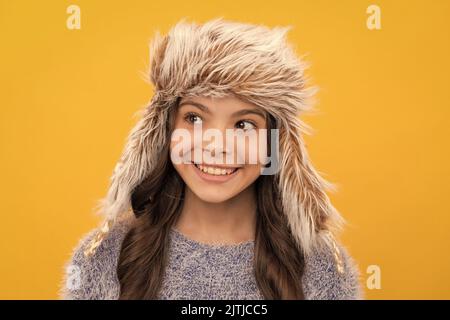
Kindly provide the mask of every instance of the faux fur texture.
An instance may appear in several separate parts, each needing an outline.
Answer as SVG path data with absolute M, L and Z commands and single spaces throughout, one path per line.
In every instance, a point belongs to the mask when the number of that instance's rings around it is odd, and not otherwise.
M 327 196 L 326 191 L 335 190 L 334 185 L 323 178 L 311 163 L 302 136 L 310 133 L 309 127 L 298 118 L 303 113 L 313 109 L 309 102 L 315 91 L 315 87 L 306 87 L 304 71 L 306 66 L 286 39 L 286 34 L 291 27 L 279 27 L 269 28 L 265 26 L 227 21 L 221 17 L 202 24 L 189 23 L 182 19 L 164 37 L 157 32 L 151 44 L 149 80 L 156 91 L 149 104 L 142 113 L 142 117 L 129 134 L 125 148 L 112 174 L 107 195 L 99 201 L 97 210 L 106 217 L 103 226 L 86 249 L 86 255 L 93 254 L 117 219 L 130 209 L 131 191 L 152 171 L 165 143 L 171 138 L 166 126 L 170 112 L 176 105 L 177 98 L 193 96 L 220 97 L 234 95 L 263 109 L 275 117 L 279 131 L 280 169 L 275 178 L 281 192 L 282 206 L 290 228 L 300 249 L 308 255 L 314 247 L 326 245 L 331 248 L 335 246 L 333 233 L 339 229 L 344 221 Z M 339 251 L 335 250 L 336 263 L 341 265 Z
M 212 250 L 200 247 L 193 241 L 185 240 L 181 237 L 175 237 L 171 242 L 171 247 L 167 272 L 160 299 L 206 299 L 210 300 L 219 299 L 264 299 L 256 284 L 255 280 L 250 271 L 245 271 L 240 264 L 251 262 L 250 255 L 253 247 L 245 244 L 238 249 L 220 249 Z M 132 216 L 115 224 L 96 251 L 92 256 L 86 257 L 83 252 L 98 230 L 93 230 L 84 236 L 75 248 L 71 258 L 67 261 L 59 294 L 61 299 L 88 300 L 114 300 L 119 298 L 120 292 L 120 286 L 117 276 L 117 265 L 122 242 L 133 218 Z M 343 257 L 343 273 L 338 272 L 333 253 L 330 249 L 326 250 L 315 250 L 305 259 L 305 272 L 302 279 L 305 298 L 310 300 L 317 299 L 335 300 L 346 299 L 364 299 L 364 294 L 360 282 L 359 268 L 342 245 L 338 245 Z M 211 278 L 210 271 L 202 271 L 202 266 L 212 264 L 218 266 Z M 229 275 L 234 272 L 231 291 L 225 288 L 224 284 L 230 283 Z M 237 266 L 234 270 L 221 260 L 231 261 Z M 181 265 L 180 261 L 187 261 L 188 265 L 180 272 Z M 185 278 L 190 269 L 194 274 L 189 276 L 197 279 Z M 197 258 L 193 259 L 194 254 Z

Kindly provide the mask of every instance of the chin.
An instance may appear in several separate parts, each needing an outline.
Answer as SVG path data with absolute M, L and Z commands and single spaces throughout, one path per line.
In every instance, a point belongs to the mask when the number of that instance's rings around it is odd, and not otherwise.
M 212 203 L 221 203 L 233 198 L 234 195 L 230 194 L 225 194 L 222 192 L 212 192 L 212 190 L 211 189 L 208 193 L 204 190 L 200 191 L 194 190 L 191 189 L 194 194 L 200 199 L 205 202 Z

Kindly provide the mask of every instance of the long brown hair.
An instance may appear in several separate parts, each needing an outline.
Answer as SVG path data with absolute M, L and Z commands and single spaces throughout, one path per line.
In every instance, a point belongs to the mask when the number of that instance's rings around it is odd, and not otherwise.
M 119 259 L 117 272 L 120 284 L 120 299 L 157 299 L 161 286 L 168 257 L 169 232 L 179 216 L 183 203 L 185 184 L 173 166 L 170 157 L 169 142 L 171 137 L 168 137 L 156 167 L 139 186 L 134 189 L 131 199 L 132 209 L 136 217 L 123 242 Z M 257 198 L 257 217 L 254 252 L 253 271 L 258 286 L 265 299 L 304 299 L 301 279 L 303 274 L 304 266 L 304 257 L 290 232 L 286 218 L 281 209 L 281 199 L 277 181 L 279 175 L 262 175 L 254 182 Z M 268 114 L 268 135 L 271 129 L 276 127 L 275 119 Z M 172 109 L 166 132 L 172 133 L 174 113 Z M 268 142 L 270 151 L 270 136 Z

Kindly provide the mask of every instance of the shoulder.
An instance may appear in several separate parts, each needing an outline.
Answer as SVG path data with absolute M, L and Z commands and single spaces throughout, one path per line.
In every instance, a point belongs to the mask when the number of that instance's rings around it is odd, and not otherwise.
M 364 299 L 364 295 L 361 283 L 359 267 L 355 261 L 348 252 L 347 248 L 334 239 L 334 245 L 330 247 L 326 245 L 313 249 L 312 253 L 305 258 L 305 267 L 303 279 L 303 286 L 306 299 L 311 300 L 357 300 Z M 338 254 L 338 260 L 335 258 Z
M 100 227 L 91 230 L 82 236 L 73 249 L 70 257 L 64 265 L 62 284 L 60 284 L 59 295 L 60 299 L 70 300 L 111 299 L 117 299 L 119 292 L 119 283 L 117 277 L 117 264 L 120 253 L 122 242 L 130 227 L 131 219 L 127 218 L 116 222 L 94 253 L 90 256 L 86 256 L 84 252 L 88 247 L 91 241 L 97 234 L 100 230 Z

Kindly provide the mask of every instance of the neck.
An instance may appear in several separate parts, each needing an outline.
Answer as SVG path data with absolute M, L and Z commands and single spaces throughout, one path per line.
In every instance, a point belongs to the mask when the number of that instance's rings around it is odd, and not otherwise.
M 182 211 L 174 227 L 181 232 L 196 240 L 206 242 L 218 242 L 237 243 L 250 240 L 254 240 L 256 225 L 256 197 L 254 183 L 236 196 L 223 202 L 217 203 L 213 203 L 204 201 L 197 196 L 186 185 L 185 196 Z

